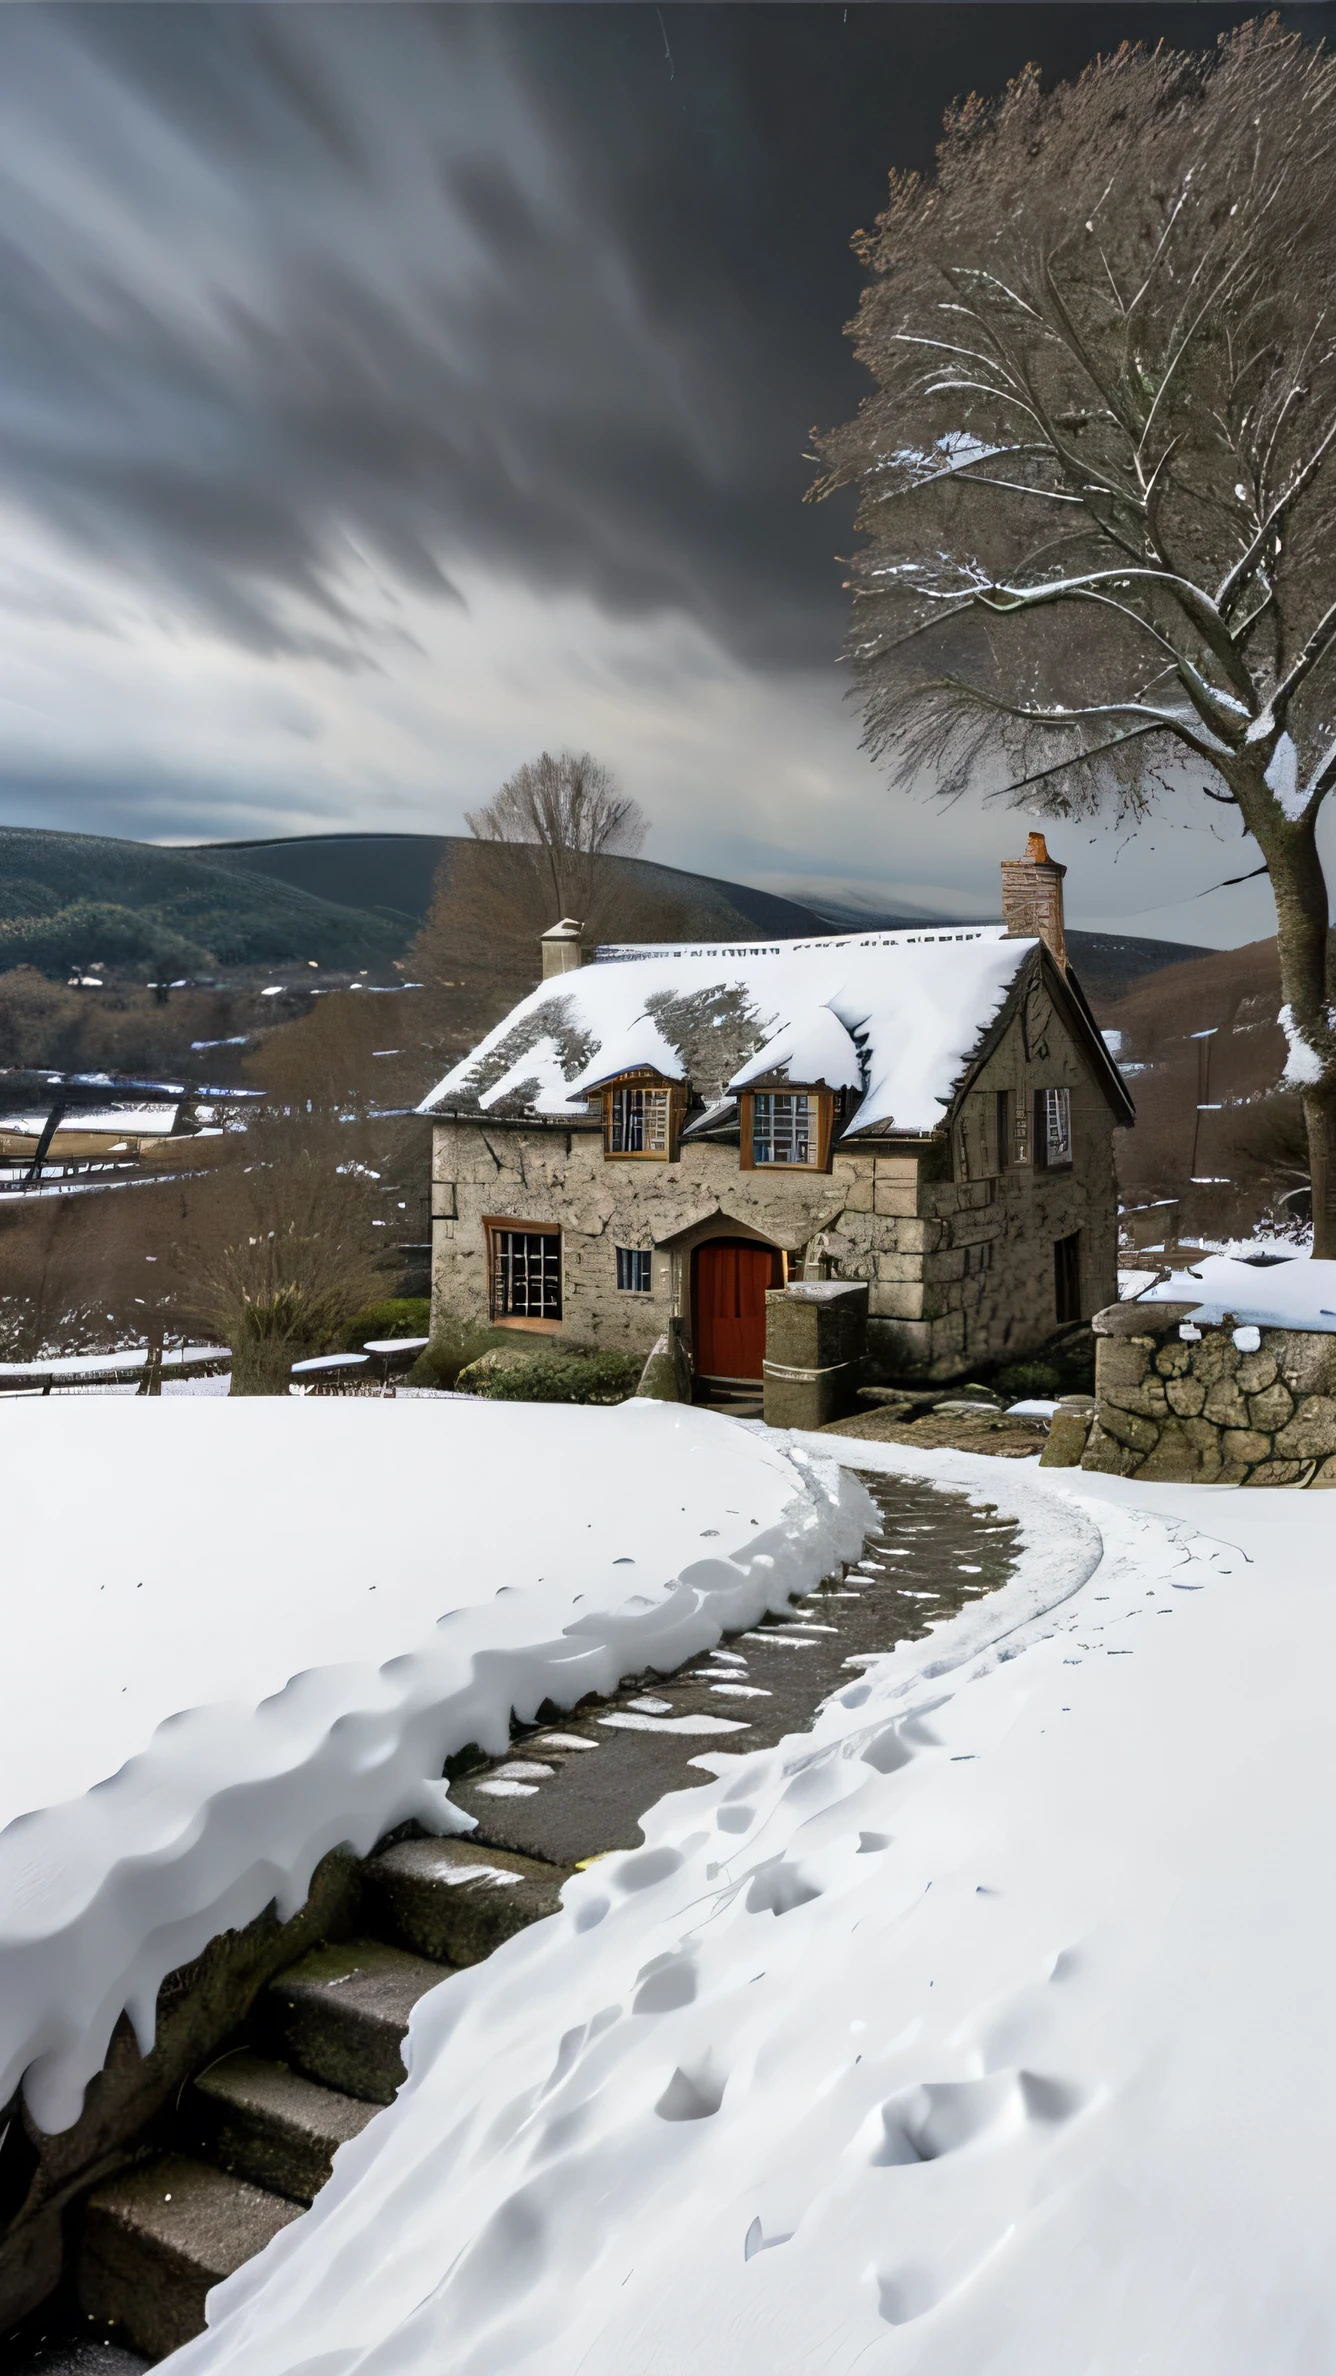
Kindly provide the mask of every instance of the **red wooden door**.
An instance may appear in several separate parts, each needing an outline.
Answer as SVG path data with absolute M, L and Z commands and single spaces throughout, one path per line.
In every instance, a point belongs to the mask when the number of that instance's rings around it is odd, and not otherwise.
M 705 1242 L 695 1250 L 693 1261 L 693 1324 L 694 1366 L 698 1375 L 719 1379 L 760 1380 L 765 1346 L 765 1292 L 782 1285 L 782 1263 L 779 1251 L 751 1240 L 719 1239 Z

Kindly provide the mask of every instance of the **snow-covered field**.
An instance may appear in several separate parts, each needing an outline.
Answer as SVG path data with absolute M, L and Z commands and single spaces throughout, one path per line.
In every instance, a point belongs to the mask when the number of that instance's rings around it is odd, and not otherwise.
M 145 1399 L 83 1396 L 7 1403 L 0 1411 L 4 1650 L 0 1665 L 0 2105 L 19 2081 L 41 2127 L 71 2124 L 123 2007 L 147 2049 L 161 1978 L 275 1899 L 283 1916 L 299 1908 L 319 1857 L 343 1841 L 361 1852 L 409 1816 L 441 1832 L 464 1825 L 439 1779 L 446 1756 L 470 1741 L 503 1751 L 512 1707 L 527 1716 L 549 1697 L 566 1706 L 648 1663 L 670 1668 L 809 1587 L 858 1546 L 874 1513 L 863 1489 L 824 1458 L 689 1409 L 638 1401 L 612 1410 L 546 1409 L 463 1400 Z
M 1336 2279 L 1329 2170 L 1336 2115 L 1330 1868 L 1336 1785 L 1336 1575 L 1327 1496 L 1135 1485 L 966 1456 L 822 1438 L 842 1458 L 965 1484 L 1026 1520 L 1027 1557 L 1010 1587 L 848 1682 L 808 1735 L 751 1756 L 706 1755 L 718 1779 L 653 1811 L 643 1849 L 605 1859 L 567 1886 L 563 1911 L 420 2002 L 401 2097 L 341 2154 L 317 2206 L 211 2298 L 211 2329 L 169 2363 L 179 2376 L 676 2376 L 870 2376 L 1319 2376 L 1336 2364 Z

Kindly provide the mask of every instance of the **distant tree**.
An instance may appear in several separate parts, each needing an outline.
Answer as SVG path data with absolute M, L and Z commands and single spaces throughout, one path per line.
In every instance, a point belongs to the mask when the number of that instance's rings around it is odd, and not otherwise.
M 77 1060 L 90 1001 L 47 978 L 33 966 L 23 965 L 0 971 L 0 1067 L 39 1068 Z
M 285 1394 L 293 1361 L 329 1351 L 350 1316 L 386 1287 L 372 1247 L 374 1185 L 360 1166 L 343 1156 L 334 1133 L 316 1130 L 301 1144 L 291 1123 L 278 1118 L 251 1124 L 228 1177 L 200 1216 L 201 1232 L 191 1266 L 187 1302 L 196 1319 L 233 1351 L 231 1390 L 234 1395 Z
M 687 913 L 680 900 L 638 879 L 622 862 L 638 853 L 650 828 L 637 803 L 619 792 L 609 770 L 588 754 L 544 754 L 519 768 L 489 804 L 466 816 L 474 840 L 448 850 L 438 872 L 431 911 L 408 956 L 413 974 L 427 985 L 426 1007 L 435 1046 L 446 1064 L 461 1055 L 534 986 L 539 976 L 541 934 L 566 916 L 582 922 L 590 946 L 602 939 L 670 938 L 687 931 Z
M 490 802 L 465 817 L 471 832 L 478 841 L 505 844 L 527 852 L 534 877 L 551 909 L 549 925 L 570 916 L 585 922 L 593 902 L 599 859 L 614 855 L 635 856 L 644 843 L 649 824 L 635 800 L 619 792 L 610 770 L 588 753 L 553 755 L 544 750 L 537 759 L 523 764 Z
M 1067 817 L 1108 810 L 1135 827 L 1158 795 L 1197 792 L 1236 813 L 1259 847 L 1275 898 L 1290 1082 L 1302 1095 L 1312 1174 L 1316 1253 L 1336 1256 L 1336 976 L 1316 828 L 1336 762 L 1336 64 L 1270 19 L 1238 28 L 1210 56 L 1126 47 L 1049 92 L 1031 67 L 993 104 L 974 96 L 948 116 L 935 176 L 892 173 L 888 208 L 854 245 L 872 271 L 851 336 L 878 385 L 854 421 L 817 438 L 827 469 L 813 496 L 851 485 L 862 493 L 850 653 L 864 695 L 867 744 L 904 776 L 926 767 L 948 799 L 993 769 L 993 790 L 1032 811 Z
M 96 1261 L 90 1261 L 87 1216 L 77 1208 L 87 1200 L 56 1196 L 26 1200 L 4 1214 L 0 1236 L 0 1358 L 23 1361 L 84 1350 L 99 1340 L 99 1298 L 102 1282 Z

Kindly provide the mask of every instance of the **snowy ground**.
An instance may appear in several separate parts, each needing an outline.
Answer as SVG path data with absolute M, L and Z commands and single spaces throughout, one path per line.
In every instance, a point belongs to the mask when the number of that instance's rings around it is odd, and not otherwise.
M 1336 2364 L 1336 2292 L 1328 2172 L 1336 2115 L 1329 1872 L 1336 1747 L 1329 1711 L 1336 1623 L 1327 1496 L 1134 1484 L 826 1438 L 841 1459 L 964 1483 L 1025 1519 L 1028 1555 L 1005 1591 L 850 1681 L 808 1735 L 750 1757 L 705 1754 L 718 1779 L 653 1811 L 644 1849 L 606 1859 L 567 1886 L 562 1912 L 424 1998 L 412 2022 L 409 2079 L 396 2104 L 343 2151 L 315 2208 L 211 2298 L 212 2328 L 170 2362 L 172 2376 L 438 2376 L 837 2376 L 906 2370 L 933 2376 L 1318 2376 Z
M 56 2130 L 73 2122 L 123 2007 L 147 2049 L 160 1979 L 275 1899 L 283 1916 L 297 1910 L 319 1857 L 343 1841 L 362 1852 L 409 1816 L 441 1832 L 465 1826 L 439 1779 L 446 1756 L 468 1742 L 503 1751 L 512 1707 L 529 1718 L 546 1697 L 564 1706 L 650 1663 L 669 1669 L 808 1588 L 859 1545 L 875 1513 L 864 1490 L 829 1460 L 699 1412 L 640 1401 L 601 1411 L 454 1400 L 70 1397 L 9 1402 L 0 1412 L 5 1620 L 0 1679 L 0 2105 L 20 2079 L 38 2124 Z

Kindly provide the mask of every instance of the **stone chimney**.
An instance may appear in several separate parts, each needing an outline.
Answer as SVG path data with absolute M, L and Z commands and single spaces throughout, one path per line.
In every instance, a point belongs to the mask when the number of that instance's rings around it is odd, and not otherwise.
M 1066 867 L 1050 858 L 1043 833 L 1030 832 L 1024 859 L 1002 861 L 1002 916 L 1010 937 L 1041 937 L 1058 964 L 1066 971 L 1063 888 Z
M 542 976 L 544 980 L 580 967 L 585 961 L 586 953 L 583 943 L 583 924 L 578 920 L 564 918 L 541 936 Z

